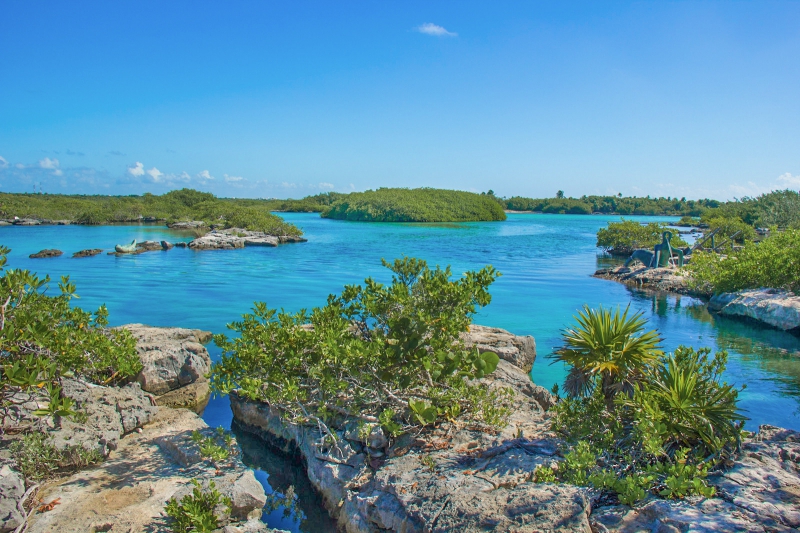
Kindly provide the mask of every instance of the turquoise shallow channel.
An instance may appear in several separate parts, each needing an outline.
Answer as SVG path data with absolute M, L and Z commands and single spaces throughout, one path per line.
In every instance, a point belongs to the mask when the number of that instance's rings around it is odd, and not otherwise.
M 787 333 L 709 314 L 701 301 L 689 297 L 641 292 L 614 282 L 592 278 L 593 271 L 609 262 L 595 246 L 595 231 L 620 217 L 568 215 L 511 214 L 506 222 L 443 224 L 403 224 L 347 222 L 322 219 L 316 214 L 282 214 L 286 220 L 302 228 L 310 242 L 269 248 L 195 252 L 184 248 L 119 257 L 105 255 L 74 260 L 70 254 L 85 248 L 113 249 L 113 245 L 138 240 L 190 240 L 192 236 L 160 226 L 49 226 L 0 228 L 0 243 L 11 248 L 8 267 L 29 269 L 55 278 L 67 273 L 77 285 L 78 304 L 88 310 L 107 304 L 112 325 L 140 322 L 156 326 L 180 326 L 221 332 L 257 301 L 265 301 L 269 306 L 293 311 L 324 304 L 327 295 L 370 276 L 380 281 L 390 281 L 390 272 L 381 265 L 381 258 L 392 259 L 406 255 L 426 259 L 430 264 L 451 265 L 455 275 L 490 264 L 503 274 L 492 287 L 493 302 L 476 316 L 474 322 L 536 337 L 538 356 L 532 372 L 533 381 L 548 388 L 562 381 L 566 370 L 546 359 L 559 340 L 559 333 L 582 305 L 614 307 L 630 305 L 632 310 L 644 312 L 651 326 L 661 332 L 668 350 L 682 344 L 729 350 L 728 382 L 747 386 L 739 403 L 750 419 L 745 426 L 753 431 L 762 423 L 800 430 L 800 338 Z M 295 505 L 264 515 L 269 526 L 299 532 L 332 532 L 332 525 L 296 463 L 263 447 L 256 439 L 240 436 L 245 458 L 267 490 L 282 493 L 291 485 L 295 487 Z M 231 415 L 227 398 L 213 398 L 203 414 L 208 425 L 230 427 Z M 28 259 L 28 255 L 45 248 L 59 248 L 65 255 L 50 259 Z M 636 217 L 642 221 L 672 221 L 677 219 L 659 217 Z M 212 358 L 220 351 L 211 345 Z

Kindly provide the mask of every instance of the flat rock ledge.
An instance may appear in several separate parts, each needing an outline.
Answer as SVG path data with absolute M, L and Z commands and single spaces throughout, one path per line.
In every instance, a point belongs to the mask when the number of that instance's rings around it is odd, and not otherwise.
M 750 318 L 782 330 L 800 334 L 800 297 L 791 292 L 777 289 L 761 288 L 717 295 L 711 298 L 708 305 L 709 310 L 727 316 Z
M 301 237 L 289 236 L 273 236 L 265 233 L 246 230 L 238 228 L 231 228 L 229 229 L 214 229 L 204 235 L 193 240 L 188 245 L 189 249 L 200 250 L 233 249 L 242 248 L 246 246 L 263 246 L 274 247 L 286 243 L 307 242 L 307 240 Z
M 148 326 L 141 324 L 128 324 L 119 327 L 129 331 L 136 340 L 136 348 L 143 367 L 136 379 L 143 390 L 157 396 L 156 404 L 174 407 L 186 407 L 192 409 L 199 409 L 207 403 L 210 391 L 206 377 L 211 367 L 211 361 L 207 349 L 202 345 L 211 339 L 211 333 L 206 331 L 182 328 Z
M 341 529 L 350 533 L 389 531 L 404 532 L 551 531 L 592 532 L 589 520 L 590 502 L 583 489 L 566 485 L 546 485 L 531 483 L 531 476 L 537 465 L 551 462 L 557 452 L 557 442 L 546 437 L 546 411 L 534 396 L 549 394 L 543 389 L 533 384 L 525 371 L 509 362 L 506 358 L 519 359 L 519 353 L 498 349 L 501 360 L 495 373 L 481 381 L 487 387 L 509 387 L 513 390 L 515 409 L 506 428 L 494 435 L 447 422 L 421 436 L 405 435 L 391 443 L 377 427 L 366 437 L 346 427 L 339 432 L 339 449 L 324 452 L 313 444 L 320 438 L 316 428 L 287 424 L 267 404 L 245 400 L 233 394 L 231 400 L 235 423 L 241 428 L 303 458 L 311 484 L 321 493 L 327 509 L 338 521 Z M 525 338 L 510 339 L 512 335 L 501 330 L 472 326 L 473 344 L 482 344 L 494 338 L 498 348 L 513 345 L 535 347 Z
M 702 297 L 709 296 L 690 289 L 687 282 L 689 278 L 681 274 L 679 270 L 668 268 L 650 268 L 642 266 L 635 268 L 621 266 L 612 268 L 596 270 L 594 277 L 616 281 L 638 288 L 659 291 L 676 293 Z
M 117 449 L 101 464 L 43 486 L 37 495 L 44 503 L 59 499 L 60 504 L 47 513 L 34 513 L 29 522 L 28 533 L 60 532 L 64 533 L 107 532 L 165 532 L 172 531 L 163 507 L 172 496 L 179 499 L 192 491 L 191 479 L 197 479 L 206 488 L 212 479 L 218 490 L 232 499 L 232 514 L 224 518 L 226 533 L 249 532 L 278 533 L 259 521 L 266 498 L 264 489 L 236 455 L 219 469 L 202 459 L 197 446 L 191 439 L 191 433 L 196 430 L 208 435 L 214 433 L 197 415 L 187 410 L 162 407 L 148 424 L 121 440 Z
M 54 249 L 45 249 L 30 255 L 29 254 L 29 258 L 44 258 L 57 257 L 62 255 L 64 253 L 60 250 Z

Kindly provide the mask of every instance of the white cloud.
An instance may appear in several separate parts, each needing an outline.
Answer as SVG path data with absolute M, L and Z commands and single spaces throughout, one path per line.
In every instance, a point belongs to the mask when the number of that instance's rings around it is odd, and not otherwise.
M 164 174 L 161 172 L 155 167 L 154 167 L 150 169 L 145 172 L 150 176 L 154 183 L 155 182 L 159 182 Z
M 281 185 L 284 188 L 297 188 L 297 184 L 295 183 L 291 183 L 283 181 Z
M 14 166 L 18 169 L 24 169 L 25 167 L 25 165 L 21 163 L 18 163 Z
M 137 161 L 132 167 L 128 167 L 127 172 L 132 176 L 136 177 L 140 177 L 144 175 L 145 171 L 142 163 Z
M 230 176 L 226 174 L 224 174 L 224 180 L 229 183 L 239 182 L 244 180 L 244 178 L 240 176 Z
M 415 28 L 415 31 L 425 34 L 433 36 L 442 37 L 456 37 L 458 34 L 454 32 L 450 32 L 443 27 L 432 23 L 425 23 Z
M 320 182 L 317 186 L 321 189 L 332 189 L 334 188 L 334 184 L 325 182 Z
M 62 176 L 63 174 L 62 170 L 58 169 L 55 169 L 53 173 L 56 176 Z
M 45 157 L 45 158 L 39 161 L 39 165 L 41 168 L 54 170 L 59 167 L 59 159 L 50 159 L 49 157 Z
M 0 169 L 3 169 L 8 167 L 9 166 L 7 160 L 1 156 L 0 157 Z
M 198 173 L 196 177 L 198 180 L 205 181 L 213 180 L 215 179 L 210 173 L 208 170 L 203 170 L 202 172 Z
M 186 172 L 184 171 L 179 174 L 175 176 L 172 176 L 168 177 L 168 179 L 176 181 L 184 182 L 188 182 L 192 180 L 191 176 Z
M 793 175 L 788 172 L 778 177 L 778 182 L 789 188 L 800 188 L 800 175 Z

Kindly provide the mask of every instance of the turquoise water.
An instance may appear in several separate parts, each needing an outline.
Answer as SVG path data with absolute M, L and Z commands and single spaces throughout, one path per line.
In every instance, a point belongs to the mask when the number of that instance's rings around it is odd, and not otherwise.
M 111 250 L 114 244 L 147 239 L 190 240 L 190 235 L 157 226 L 86 227 L 82 226 L 0 227 L 0 243 L 12 248 L 8 266 L 50 274 L 55 279 L 66 273 L 76 282 L 81 299 L 76 303 L 90 310 L 105 302 L 113 325 L 136 322 L 160 326 L 181 326 L 222 332 L 257 300 L 292 311 L 324 304 L 326 296 L 369 276 L 389 282 L 389 271 L 381 266 L 380 258 L 392 259 L 406 255 L 422 258 L 432 264 L 451 265 L 455 274 L 493 264 L 503 275 L 492 287 L 493 302 L 476 316 L 475 322 L 535 337 L 539 354 L 532 373 L 534 381 L 549 388 L 563 379 L 564 368 L 545 359 L 557 343 L 560 331 L 582 305 L 627 306 L 644 313 L 651 326 L 662 332 L 668 350 L 682 344 L 729 350 L 728 382 L 748 385 L 739 402 L 750 418 L 748 429 L 766 423 L 800 430 L 800 337 L 708 314 L 700 301 L 689 297 L 659 295 L 638 291 L 614 282 L 590 277 L 603 261 L 594 245 L 596 230 L 619 217 L 513 214 L 502 223 L 424 224 L 372 224 L 325 220 L 314 214 L 286 214 L 282 216 L 303 229 L 310 242 L 271 248 L 247 248 L 243 250 L 195 252 L 185 249 L 118 257 L 104 255 L 73 260 L 69 255 L 81 249 L 99 247 Z M 231 416 L 226 398 L 212 399 L 203 416 L 210 425 L 230 426 Z M 301 531 L 322 531 L 328 526 L 303 526 L 295 515 L 285 519 L 278 510 L 267 518 L 271 526 Z M 60 258 L 31 260 L 28 255 L 44 248 L 58 248 L 66 253 Z M 269 490 L 276 473 L 257 467 L 257 475 Z M 304 495 L 305 514 L 314 513 L 313 498 Z M 641 221 L 673 219 L 640 217 Z

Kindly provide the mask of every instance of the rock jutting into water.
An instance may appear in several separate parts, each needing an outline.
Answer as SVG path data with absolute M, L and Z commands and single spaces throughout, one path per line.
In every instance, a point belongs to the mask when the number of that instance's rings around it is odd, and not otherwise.
M 230 228 L 228 229 L 214 229 L 204 235 L 193 240 L 187 246 L 194 250 L 235 249 L 247 246 L 265 246 L 274 247 L 284 243 L 308 242 L 303 237 L 287 236 L 274 236 L 261 232 L 246 230 L 238 228 Z
M 800 297 L 791 292 L 783 290 L 763 288 L 739 291 L 734 293 L 722 293 L 711 298 L 708 305 L 709 310 L 728 316 L 750 318 L 785 331 L 794 331 L 800 333 Z
M 45 249 L 36 253 L 29 255 L 29 258 L 44 258 L 57 257 L 62 255 L 64 253 L 60 250 L 54 249 Z
M 637 267 L 618 266 L 613 268 L 600 269 L 594 273 L 594 277 L 616 281 L 639 288 L 697 296 L 707 296 L 690 289 L 688 283 L 688 277 L 671 268 L 649 268 L 645 266 Z
M 95 256 L 102 253 L 103 249 L 86 249 L 73 253 L 72 257 L 75 258 L 90 257 Z

